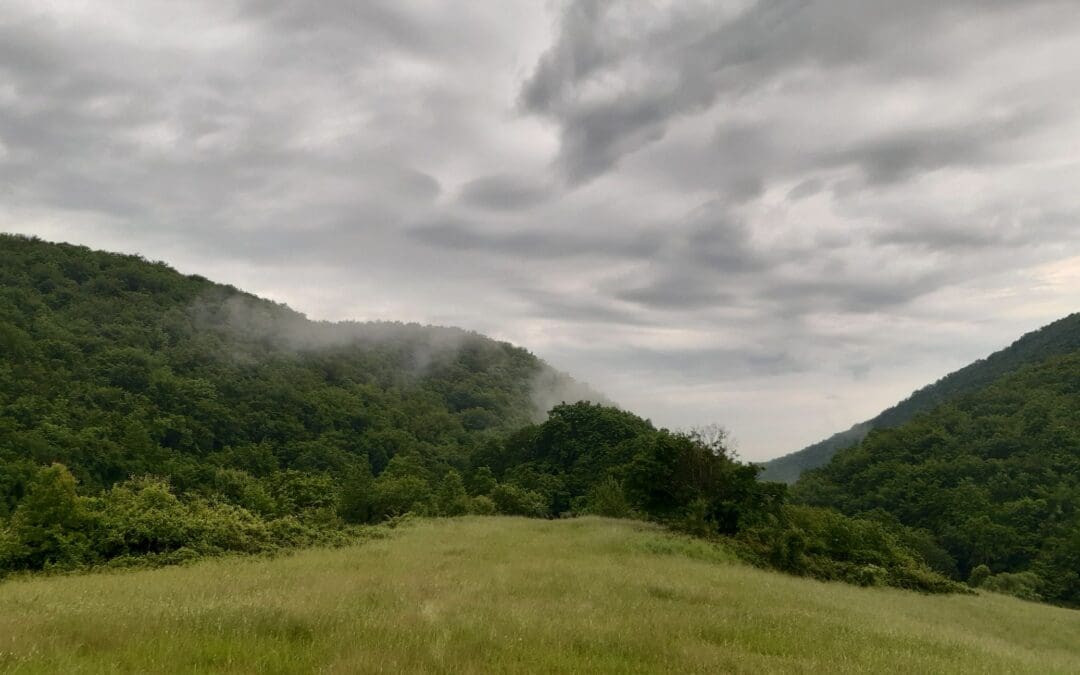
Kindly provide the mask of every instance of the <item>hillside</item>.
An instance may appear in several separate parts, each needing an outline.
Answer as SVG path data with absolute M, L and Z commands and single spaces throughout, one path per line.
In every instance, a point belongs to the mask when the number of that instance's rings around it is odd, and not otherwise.
M 985 387 L 999 378 L 1027 365 L 1080 350 L 1080 314 L 1073 314 L 1023 336 L 1008 347 L 952 373 L 914 393 L 906 399 L 869 420 L 796 452 L 772 460 L 764 464 L 761 479 L 790 483 L 794 483 L 804 471 L 826 465 L 837 451 L 858 443 L 873 429 L 894 427 L 909 421 L 918 413 L 928 411 L 941 404 Z
M 784 486 L 756 480 L 757 468 L 737 461 L 720 433 L 673 433 L 627 411 L 588 402 L 562 403 L 544 412 L 537 403 L 556 395 L 592 394 L 521 349 L 461 330 L 386 323 L 317 324 L 284 307 L 145 260 L 15 237 L 0 237 L 0 577 L 30 571 L 167 565 L 220 554 L 277 552 L 318 544 L 342 545 L 365 535 L 367 527 L 410 513 L 434 516 L 505 514 L 545 518 L 585 514 L 645 518 L 704 537 L 727 537 L 746 560 L 813 578 L 945 593 L 966 591 L 934 570 L 934 543 L 901 527 L 788 504 Z
M 84 490 L 99 491 L 133 475 L 151 473 L 168 478 L 178 490 L 198 489 L 213 481 L 206 467 L 232 468 L 260 476 L 291 469 L 308 472 L 343 471 L 361 454 L 376 473 L 396 455 L 415 453 L 434 468 L 457 463 L 486 439 L 543 417 L 549 398 L 588 397 L 591 393 L 520 348 L 458 329 L 385 322 L 331 324 L 311 321 L 288 308 L 139 258 L 0 234 L 0 459 L 0 517 L 20 498 L 30 466 L 57 461 L 70 467 Z
M 931 596 L 808 581 L 736 564 L 723 549 L 667 534 L 648 524 L 588 518 L 553 521 L 501 518 L 417 522 L 395 530 L 391 537 L 344 549 L 307 551 L 277 559 L 227 559 L 150 571 L 17 580 L 0 585 L 0 670 L 24 673 L 185 672 L 262 673 L 327 672 L 697 672 L 834 672 L 1064 673 L 1080 671 L 1080 613 L 998 596 Z
M 861 444 L 838 452 L 827 466 L 805 473 L 794 489 L 794 496 L 805 503 L 835 508 L 852 515 L 882 514 L 903 524 L 930 532 L 955 560 L 961 578 L 990 576 L 985 583 L 1025 595 L 1080 607 L 1080 352 L 1025 367 L 983 389 L 933 409 L 896 428 L 872 431 Z

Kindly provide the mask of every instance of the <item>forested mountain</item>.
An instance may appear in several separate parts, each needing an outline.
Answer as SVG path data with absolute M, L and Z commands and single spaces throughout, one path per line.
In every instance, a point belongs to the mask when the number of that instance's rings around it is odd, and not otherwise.
M 869 420 L 796 452 L 766 462 L 760 478 L 793 484 L 804 471 L 826 465 L 837 451 L 859 443 L 871 430 L 894 427 L 909 421 L 918 413 L 931 410 L 938 405 L 976 391 L 1026 365 L 1037 363 L 1049 358 L 1070 353 L 1080 349 L 1080 314 L 1074 314 L 1025 335 L 1008 347 L 948 375 L 934 383 L 916 391 L 906 399 Z
M 586 513 L 652 519 L 705 537 L 727 537 L 751 562 L 817 578 L 936 591 L 959 590 L 929 567 L 937 554 L 934 544 L 907 528 L 786 503 L 786 486 L 756 480 L 757 468 L 734 459 L 717 430 L 675 434 L 626 411 L 578 399 L 596 396 L 522 349 L 466 331 L 395 323 L 311 323 L 286 307 L 132 256 L 118 255 L 20 237 L 0 236 L 0 573 L 106 565 L 165 564 L 225 552 L 260 552 L 348 540 L 366 526 L 409 513 L 433 516 L 500 513 L 544 518 Z M 544 411 L 547 401 L 569 401 Z
M 839 451 L 826 466 L 805 473 L 793 489 L 795 498 L 807 504 L 834 507 L 844 513 L 891 520 L 931 533 L 954 559 L 960 575 L 978 585 L 1080 607 L 1080 349 L 1069 355 L 1053 357 L 1022 368 L 975 392 L 958 397 L 895 428 L 873 430 L 861 444 Z M 1073 330 L 1072 340 L 1080 337 L 1075 315 L 1026 338 L 996 360 L 996 364 L 1015 363 L 1018 350 L 1062 350 L 1070 343 L 1065 331 Z
M 257 476 L 280 470 L 343 471 L 361 453 L 376 473 L 394 456 L 415 453 L 432 467 L 457 466 L 488 437 L 523 426 L 545 412 L 534 405 L 534 397 L 562 388 L 576 396 L 585 390 L 522 349 L 458 329 L 395 323 L 317 323 L 280 305 L 138 258 L 6 235 L 0 238 L 0 445 L 4 461 L 0 483 L 0 514 L 19 498 L 29 467 L 56 461 L 68 465 L 85 490 L 98 491 L 132 475 L 151 473 L 168 478 L 181 491 L 213 483 L 214 467 L 233 467 Z

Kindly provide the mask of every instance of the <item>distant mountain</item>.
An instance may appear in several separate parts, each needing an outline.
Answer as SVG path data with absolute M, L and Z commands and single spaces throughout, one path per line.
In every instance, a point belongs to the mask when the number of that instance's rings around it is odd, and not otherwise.
M 895 427 L 910 420 L 919 413 L 929 411 L 940 404 L 979 390 L 998 379 L 1023 367 L 1080 349 L 1080 313 L 1071 315 L 1025 335 L 1008 347 L 973 363 L 915 392 L 911 396 L 873 418 L 798 451 L 767 462 L 760 478 L 793 484 L 803 472 L 826 465 L 839 450 L 858 444 L 871 430 Z

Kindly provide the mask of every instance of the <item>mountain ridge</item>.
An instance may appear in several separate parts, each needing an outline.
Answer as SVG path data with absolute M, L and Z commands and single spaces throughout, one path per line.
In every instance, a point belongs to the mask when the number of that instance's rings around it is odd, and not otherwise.
M 951 373 L 917 390 L 906 398 L 870 419 L 797 451 L 763 463 L 762 479 L 793 484 L 804 471 L 824 466 L 838 451 L 861 442 L 871 430 L 895 427 L 910 420 L 919 413 L 928 411 L 939 405 L 989 385 L 999 378 L 1023 366 L 1080 349 L 1080 313 L 1073 313 L 1020 337 L 1008 346 Z

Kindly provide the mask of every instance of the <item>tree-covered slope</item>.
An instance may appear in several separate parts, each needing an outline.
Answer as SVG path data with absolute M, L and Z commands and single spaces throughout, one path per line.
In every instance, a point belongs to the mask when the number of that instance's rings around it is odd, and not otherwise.
M 1029 596 L 1080 606 L 1080 351 L 1023 368 L 971 394 L 960 397 L 895 428 L 872 431 L 861 444 L 838 452 L 826 466 L 806 473 L 794 487 L 794 496 L 807 504 L 834 507 L 850 515 L 884 515 L 903 524 L 930 532 L 955 560 L 961 575 L 994 587 L 1007 588 Z M 1076 326 L 1074 317 L 1057 326 Z
M 540 423 L 536 400 L 577 399 L 588 392 L 521 349 L 460 330 L 397 324 L 321 324 L 286 308 L 140 259 L 16 237 L 1 237 L 0 256 L 0 576 L 18 571 L 165 564 L 227 552 L 262 553 L 314 543 L 344 543 L 369 525 L 409 513 L 436 516 L 494 513 L 546 517 L 592 513 L 654 520 L 704 536 L 737 538 L 741 554 L 758 564 L 818 578 L 945 592 L 961 590 L 927 566 L 933 561 L 904 529 L 786 503 L 786 486 L 756 481 L 757 468 L 737 461 L 726 449 L 722 432 L 672 433 L 626 411 L 581 401 L 554 406 Z
M 414 455 L 434 471 L 465 467 L 467 456 L 487 439 L 529 423 L 541 413 L 534 401 L 538 394 L 583 391 L 523 349 L 457 329 L 394 323 L 317 323 L 283 306 L 139 258 L 0 234 L 0 517 L 22 496 L 29 475 L 37 466 L 59 461 L 71 468 L 83 491 L 94 493 L 136 474 L 165 476 L 178 491 L 199 490 L 221 481 L 221 469 L 234 469 L 259 478 L 285 471 L 344 474 L 360 462 L 380 473 L 393 456 Z
M 896 427 L 912 419 L 916 414 L 930 410 L 940 404 L 981 389 L 999 378 L 1027 365 L 1080 350 L 1080 314 L 1074 314 L 1025 335 L 1008 347 L 973 363 L 915 392 L 911 396 L 873 418 L 798 451 L 772 460 L 764 464 L 761 479 L 794 483 L 804 471 L 826 465 L 837 451 L 858 443 L 873 429 Z

